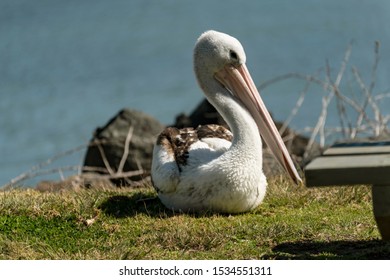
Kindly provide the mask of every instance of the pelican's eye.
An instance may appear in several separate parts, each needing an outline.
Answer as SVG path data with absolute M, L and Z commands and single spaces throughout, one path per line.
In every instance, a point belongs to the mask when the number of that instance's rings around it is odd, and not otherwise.
M 232 50 L 230 50 L 230 58 L 233 60 L 237 60 L 238 58 L 238 56 L 236 52 Z

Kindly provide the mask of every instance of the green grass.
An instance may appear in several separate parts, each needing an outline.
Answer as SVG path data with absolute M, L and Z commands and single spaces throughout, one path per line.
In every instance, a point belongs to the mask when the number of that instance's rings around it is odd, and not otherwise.
M 270 179 L 268 191 L 265 202 L 252 212 L 238 215 L 227 215 L 208 213 L 196 214 L 174 213 L 163 206 L 155 197 L 154 191 L 149 187 L 131 190 L 127 189 L 95 189 L 68 190 L 57 192 L 41 192 L 30 189 L 17 189 L 0 193 L 0 259 L 385 259 L 390 257 L 390 243 L 381 241 L 372 212 L 370 188 L 365 186 L 310 189 L 303 187 L 296 187 L 281 178 Z

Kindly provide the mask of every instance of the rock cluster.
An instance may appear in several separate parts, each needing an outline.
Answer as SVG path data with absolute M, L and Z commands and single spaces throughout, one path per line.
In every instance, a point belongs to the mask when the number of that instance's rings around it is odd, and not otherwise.
M 157 136 L 163 130 L 165 126 L 152 117 L 144 113 L 128 109 L 124 109 L 116 115 L 103 127 L 96 129 L 86 154 L 84 164 L 84 172 L 95 172 L 109 176 L 114 184 L 122 186 L 149 176 L 152 157 L 153 147 Z M 177 115 L 175 123 L 171 125 L 179 128 L 188 127 L 194 127 L 205 124 L 214 124 L 227 125 L 217 111 L 204 99 L 194 110 L 190 115 L 183 114 Z M 287 137 L 286 145 L 293 157 L 299 164 L 303 164 L 303 157 L 308 143 L 308 139 L 300 135 L 296 135 L 291 129 L 287 128 L 282 135 Z M 278 173 L 281 170 L 272 156 L 265 153 L 264 170 L 266 174 Z M 277 122 L 276 125 L 279 129 L 283 124 Z

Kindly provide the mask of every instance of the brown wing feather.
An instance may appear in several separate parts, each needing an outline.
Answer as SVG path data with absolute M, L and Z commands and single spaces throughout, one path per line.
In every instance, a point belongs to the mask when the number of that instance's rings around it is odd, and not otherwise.
M 233 134 L 228 129 L 223 126 L 212 124 L 208 125 L 204 125 L 200 126 L 196 129 L 197 133 L 199 139 L 206 138 L 219 138 L 227 140 L 231 142 L 233 138 Z
M 233 137 L 232 133 L 226 128 L 222 126 L 218 125 L 199 125 L 196 129 L 190 128 L 176 129 L 178 128 L 170 127 L 166 128 L 158 137 L 157 141 L 157 145 L 163 146 L 166 151 L 173 154 L 180 171 L 181 171 L 180 166 L 186 165 L 190 146 L 194 143 L 204 138 L 219 138 L 227 140 L 232 141 Z

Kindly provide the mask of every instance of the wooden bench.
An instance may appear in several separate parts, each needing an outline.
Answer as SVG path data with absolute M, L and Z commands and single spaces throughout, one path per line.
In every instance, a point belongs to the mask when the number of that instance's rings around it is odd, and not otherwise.
M 372 196 L 374 216 L 383 240 L 390 240 L 390 141 L 382 141 L 378 142 L 363 142 L 343 143 L 335 144 L 324 152 L 323 155 L 315 159 L 306 166 L 305 173 L 306 183 L 307 187 L 346 185 L 356 185 L 361 184 L 372 185 Z

